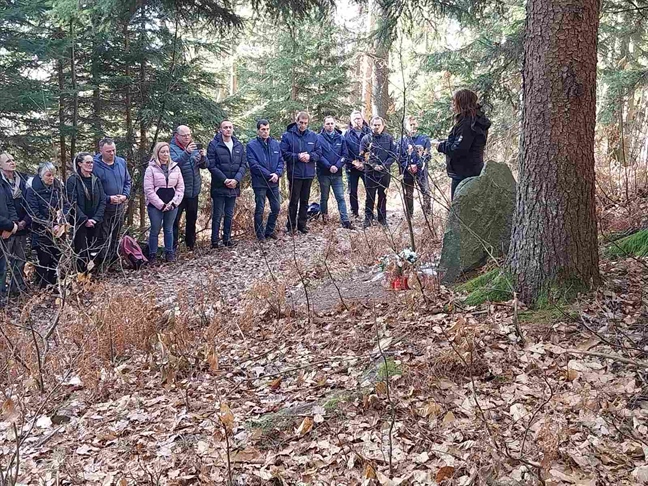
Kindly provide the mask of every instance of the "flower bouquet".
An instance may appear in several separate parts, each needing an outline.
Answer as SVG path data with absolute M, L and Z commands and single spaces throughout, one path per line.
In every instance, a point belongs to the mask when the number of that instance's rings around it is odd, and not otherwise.
M 389 283 L 389 288 L 396 290 L 410 290 L 408 282 L 410 270 L 412 270 L 418 259 L 417 253 L 409 248 L 406 248 L 399 253 L 386 255 L 381 258 L 379 263 L 381 270 L 385 273 L 387 282 Z

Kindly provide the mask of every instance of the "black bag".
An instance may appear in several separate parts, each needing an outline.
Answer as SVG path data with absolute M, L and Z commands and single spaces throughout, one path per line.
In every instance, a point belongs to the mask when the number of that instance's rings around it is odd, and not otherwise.
M 157 189 L 156 193 L 165 205 L 166 204 L 170 203 L 173 199 L 175 195 L 175 189 L 173 188 L 161 188 Z

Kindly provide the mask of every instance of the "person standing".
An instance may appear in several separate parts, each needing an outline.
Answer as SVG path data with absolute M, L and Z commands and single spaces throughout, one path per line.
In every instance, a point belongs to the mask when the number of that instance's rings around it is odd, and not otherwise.
M 94 156 L 93 174 L 100 178 L 106 197 L 106 206 L 103 221 L 97 227 L 98 238 L 97 242 L 101 251 L 103 263 L 108 267 L 116 260 L 119 240 L 124 220 L 127 204 L 131 189 L 131 179 L 125 159 L 116 156 L 116 146 L 113 139 L 107 137 L 100 140 L 99 147 L 100 153 Z
M 59 258 L 61 253 L 58 241 L 64 234 L 64 230 L 66 208 L 64 190 L 61 183 L 56 177 L 56 167 L 50 162 L 44 162 L 39 165 L 37 174 L 32 180 L 31 186 L 27 191 L 28 212 L 32 222 L 32 247 L 36 250 L 38 261 L 36 268 L 37 283 L 41 288 L 56 284 Z
M 154 263 L 157 257 L 159 232 L 163 228 L 165 251 L 165 261 L 170 262 L 175 261 L 175 252 L 173 244 L 173 227 L 178 209 L 183 197 L 185 189 L 181 169 L 171 158 L 169 144 L 165 142 L 158 142 L 154 148 L 152 156 L 144 176 L 144 190 L 149 218 L 151 225 L 149 233 L 149 262 Z
M 460 182 L 469 177 L 479 176 L 484 166 L 483 157 L 491 122 L 484 114 L 475 92 L 467 89 L 462 89 L 454 93 L 452 100 L 452 109 L 455 114 L 455 123 L 448 136 L 447 140 L 434 143 L 437 151 L 446 155 L 446 172 L 451 179 L 451 201 L 454 197 L 455 191 Z
M 347 212 L 346 204 L 344 194 L 344 186 L 342 176 L 342 169 L 344 164 L 345 142 L 340 130 L 335 127 L 336 123 L 334 117 L 328 115 L 324 121 L 324 126 L 319 136 L 319 143 L 323 154 L 317 163 L 317 176 L 320 186 L 320 209 L 324 223 L 328 222 L 328 200 L 331 187 L 337 202 L 341 225 L 345 228 L 352 229 Z
M 174 248 L 178 247 L 180 221 L 184 212 L 186 212 L 185 235 L 185 243 L 188 250 L 193 251 L 195 244 L 196 225 L 199 207 L 199 197 L 202 181 L 200 169 L 207 169 L 206 150 L 194 143 L 189 126 L 181 125 L 177 127 L 174 137 L 169 144 L 170 148 L 171 158 L 181 169 L 185 188 L 184 196 L 178 208 L 177 214 L 173 229 L 174 237 Z
M 24 268 L 27 258 L 27 244 L 30 222 L 28 214 L 26 196 L 28 175 L 16 171 L 16 163 L 12 155 L 5 153 L 0 153 L 0 189 L 4 189 L 13 202 L 17 218 L 17 232 L 5 242 L 7 253 L 9 257 L 9 269 L 7 273 L 10 279 L 9 290 L 10 295 L 18 294 L 26 289 L 26 284 L 24 278 Z M 0 287 L 4 288 L 4 282 L 0 278 Z
M 384 120 L 380 117 L 373 117 L 370 124 L 373 131 L 361 140 L 359 155 L 364 159 L 366 192 L 364 228 L 371 226 L 374 219 L 373 209 L 376 204 L 376 194 L 378 195 L 377 204 L 377 220 L 382 226 L 387 226 L 386 211 L 386 191 L 390 183 L 390 168 L 396 158 L 396 146 L 392 137 L 384 131 L 385 127 Z
M 287 131 L 282 135 L 281 146 L 282 156 L 286 164 L 290 192 L 289 213 L 287 223 L 287 231 L 293 235 L 297 230 L 304 234 L 308 233 L 307 224 L 307 213 L 311 186 L 315 173 L 316 163 L 321 159 L 321 150 L 318 139 L 318 134 L 308 129 L 310 115 L 303 111 L 297 114 L 296 121 L 287 126 Z
M 222 245 L 228 247 L 235 246 L 235 242 L 231 238 L 232 221 L 234 215 L 236 199 L 240 194 L 240 184 L 246 170 L 245 147 L 233 136 L 234 128 L 232 122 L 228 120 L 223 120 L 220 125 L 220 130 L 214 137 L 210 143 L 207 151 L 208 167 L 212 177 L 211 186 L 212 208 L 212 223 L 211 248 L 218 248 Z M 221 220 L 223 220 L 222 240 L 220 234 Z
M 18 226 L 16 223 L 17 217 L 14 205 L 14 198 L 5 190 L 0 187 L 0 309 L 6 306 L 6 279 L 9 253 L 7 245 L 8 240 L 12 238 L 18 230 Z M 0 184 L 4 184 L 1 180 Z
M 413 116 L 409 116 L 407 120 L 407 135 L 402 138 L 400 146 L 400 170 L 403 176 L 403 181 L 405 196 L 406 209 L 410 218 L 413 214 L 414 204 L 414 193 L 415 185 L 417 185 L 423 196 L 423 201 L 422 208 L 424 212 L 429 213 L 431 209 L 431 196 L 429 186 L 429 179 L 428 166 L 431 159 L 430 150 L 431 146 L 429 137 L 423 134 L 418 134 L 418 120 Z
M 275 229 L 280 209 L 279 180 L 283 174 L 284 163 L 279 142 L 270 137 L 270 126 L 268 120 L 262 119 L 257 121 L 257 137 L 249 142 L 246 147 L 247 161 L 250 169 L 255 200 L 254 228 L 257 239 L 261 241 L 278 238 Z M 270 205 L 270 213 L 265 228 L 263 221 L 266 197 Z
M 359 155 L 360 143 L 363 137 L 371 132 L 368 125 L 363 118 L 361 112 L 357 111 L 351 113 L 349 126 L 344 135 L 345 145 L 345 166 L 347 174 L 348 185 L 351 213 L 353 217 L 359 218 L 358 188 L 360 179 L 365 184 L 364 173 L 364 164 Z

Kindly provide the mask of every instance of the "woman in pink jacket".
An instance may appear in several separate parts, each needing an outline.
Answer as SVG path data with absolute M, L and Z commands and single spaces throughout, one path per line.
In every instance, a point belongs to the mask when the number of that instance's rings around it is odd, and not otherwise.
M 165 142 L 159 142 L 154 146 L 153 154 L 145 173 L 144 180 L 144 190 L 150 222 L 149 245 L 149 262 L 154 263 L 156 259 L 158 244 L 159 230 L 163 227 L 164 235 L 165 257 L 168 262 L 176 261 L 173 246 L 173 226 L 179 206 L 184 194 L 184 183 L 180 167 L 171 159 L 169 144 Z

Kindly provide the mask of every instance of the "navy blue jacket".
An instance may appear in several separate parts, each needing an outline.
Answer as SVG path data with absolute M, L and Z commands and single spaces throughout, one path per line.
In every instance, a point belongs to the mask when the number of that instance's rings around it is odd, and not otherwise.
M 318 140 L 318 135 L 307 128 L 304 132 L 300 132 L 296 123 L 292 123 L 287 127 L 287 131 L 282 135 L 281 146 L 281 150 L 283 158 L 286 164 L 288 177 L 290 180 L 295 179 L 314 179 L 316 170 L 316 163 L 321 159 L 321 150 Z M 310 156 L 310 160 L 306 163 L 299 160 L 298 154 L 306 151 Z
M 196 150 L 190 154 L 178 145 L 175 135 L 169 143 L 170 149 L 170 154 L 171 158 L 180 168 L 183 178 L 185 187 L 184 194 L 184 198 L 197 198 L 201 190 L 201 185 L 202 181 L 200 169 L 207 169 L 207 159 L 201 159 L 200 151 Z
M 208 163 L 208 168 L 211 174 L 211 193 L 212 197 L 236 197 L 240 195 L 240 184 L 246 170 L 247 165 L 244 146 L 234 137 L 232 137 L 233 144 L 232 153 L 222 140 L 222 135 L 219 131 L 213 138 L 208 147 L 207 155 Z M 238 184 L 234 189 L 227 188 L 224 183 L 226 179 L 235 179 Z
M 249 142 L 246 147 L 247 161 L 250 169 L 253 188 L 261 188 L 278 187 L 278 181 L 273 183 L 269 180 L 272 174 L 274 173 L 281 177 L 284 169 L 284 162 L 281 153 L 281 147 L 279 142 L 270 136 L 267 143 L 263 141 L 259 136 Z
M 16 235 L 23 235 L 29 232 L 29 226 L 31 221 L 29 216 L 26 197 L 27 191 L 27 184 L 28 177 L 27 175 L 16 171 L 13 176 L 18 178 L 20 190 L 20 196 L 14 199 L 11 186 L 6 182 L 2 180 L 2 175 L 0 175 L 0 189 L 6 191 L 8 195 L 13 202 L 14 208 L 16 212 L 17 218 L 16 222 L 24 221 L 28 224 L 24 229 L 17 232 Z
M 84 224 L 88 219 L 92 219 L 99 223 L 103 221 L 104 213 L 106 205 L 106 199 L 101 180 L 92 173 L 92 190 L 91 194 L 92 202 L 92 212 L 84 213 L 84 208 L 88 207 L 86 195 L 85 185 L 80 175 L 75 172 L 66 180 L 66 189 L 67 201 L 70 206 L 70 213 L 71 221 L 77 226 Z
M 345 146 L 346 144 L 340 130 L 336 129 L 330 135 L 323 129 L 319 135 L 319 142 L 321 149 L 322 155 L 320 159 L 317 163 L 317 171 L 318 177 L 320 174 L 332 176 L 342 176 L 342 170 L 344 163 Z M 335 165 L 339 170 L 335 173 L 331 173 L 330 168 Z
M 27 199 L 29 215 L 32 220 L 32 247 L 39 247 L 41 238 L 51 239 L 51 235 L 47 231 L 57 222 L 57 214 L 58 210 L 63 210 L 64 214 L 68 211 L 65 202 L 64 190 L 59 180 L 55 179 L 51 186 L 46 186 L 37 174 L 32 180 L 31 186 L 27 191 Z
M 117 195 L 124 195 L 128 198 L 130 197 L 131 185 L 132 183 L 125 159 L 116 156 L 113 165 L 108 165 L 103 162 L 101 154 L 95 154 L 94 161 L 93 173 L 101 180 L 106 197 L 107 204 L 110 204 L 110 196 Z
M 362 172 L 364 169 L 355 169 L 352 165 L 353 160 L 360 160 L 360 142 L 363 137 L 371 132 L 370 128 L 366 122 L 363 122 L 362 132 L 358 136 L 350 123 L 344 135 L 345 143 L 345 164 L 347 171 L 353 171 Z
M 454 179 L 461 179 L 480 175 L 484 165 L 483 157 L 488 135 L 488 130 L 491 124 L 490 120 L 479 110 L 476 117 L 459 117 L 452 129 L 446 141 L 440 142 L 437 151 L 446 155 L 446 168 L 448 176 Z
M 0 231 L 12 231 L 14 227 L 14 223 L 18 223 L 18 217 L 15 210 L 14 204 L 14 200 L 10 192 L 6 190 L 8 186 L 0 177 Z M 4 258 L 4 255 L 0 255 L 0 258 Z
M 380 135 L 375 135 L 371 133 L 362 138 L 360 146 L 360 152 L 361 158 L 364 162 L 366 172 L 373 171 L 377 165 L 382 165 L 385 169 L 382 173 L 388 173 L 391 166 L 396 160 L 398 150 L 392 136 L 383 131 Z

